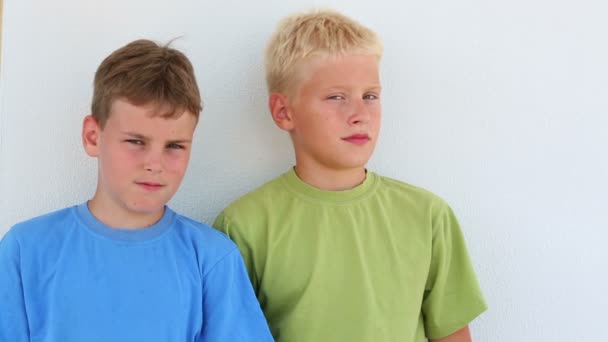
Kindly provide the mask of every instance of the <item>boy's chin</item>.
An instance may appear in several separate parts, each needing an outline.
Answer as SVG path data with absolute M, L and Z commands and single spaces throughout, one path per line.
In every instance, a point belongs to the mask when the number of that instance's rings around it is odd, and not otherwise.
M 342 170 L 347 171 L 362 171 L 366 169 L 366 166 L 369 160 L 369 158 L 361 158 L 360 160 L 356 160 L 343 163 L 338 167 L 342 169 Z
M 165 207 L 166 203 L 156 203 L 154 204 L 150 204 L 146 205 L 144 204 L 135 206 L 131 206 L 129 207 L 130 211 L 134 213 L 134 214 L 145 215 L 152 215 L 159 214 L 159 212 L 164 212 Z
M 141 216 L 147 216 L 158 215 L 163 213 L 167 202 L 161 201 L 141 201 L 137 203 L 130 203 L 126 204 L 126 209 L 134 215 Z

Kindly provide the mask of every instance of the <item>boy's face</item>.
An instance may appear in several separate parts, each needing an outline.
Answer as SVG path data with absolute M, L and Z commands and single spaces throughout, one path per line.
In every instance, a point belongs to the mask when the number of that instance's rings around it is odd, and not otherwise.
M 351 169 L 361 171 L 370 158 L 376 144 L 380 127 L 381 114 L 379 68 L 378 60 L 375 56 L 363 55 L 349 55 L 341 57 L 317 57 L 300 69 L 301 80 L 291 97 L 286 99 L 286 115 L 289 119 L 283 128 L 290 132 L 296 153 L 297 167 L 304 167 L 309 169 L 342 171 Z
M 187 111 L 177 118 L 164 118 L 159 115 L 153 116 L 157 106 L 149 105 L 137 106 L 119 98 L 113 102 L 110 116 L 102 130 L 96 120 L 90 116 L 85 119 L 83 130 L 83 139 L 87 153 L 98 158 L 99 179 L 96 193 L 92 201 L 100 208 L 106 208 L 108 212 L 126 217 L 133 215 L 162 214 L 164 206 L 176 192 L 186 171 L 189 160 L 193 135 L 197 119 Z

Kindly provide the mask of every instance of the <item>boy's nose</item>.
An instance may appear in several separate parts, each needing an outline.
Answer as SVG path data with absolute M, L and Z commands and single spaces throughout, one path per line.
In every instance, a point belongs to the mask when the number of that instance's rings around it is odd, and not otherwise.
M 154 152 L 150 151 L 146 157 L 145 164 L 144 162 L 144 167 L 146 171 L 154 173 L 158 173 L 162 171 L 162 153 Z
M 353 125 L 367 123 L 370 115 L 369 110 L 365 104 L 366 103 L 362 100 L 353 101 L 351 110 L 351 114 L 349 118 L 349 123 Z
M 156 174 L 156 173 L 160 173 L 162 170 L 162 168 L 158 167 L 155 165 L 146 165 L 146 171 Z

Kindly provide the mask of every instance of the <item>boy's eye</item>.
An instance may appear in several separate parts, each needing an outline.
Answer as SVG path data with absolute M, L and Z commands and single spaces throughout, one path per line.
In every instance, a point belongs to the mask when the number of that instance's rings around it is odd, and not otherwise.
M 171 143 L 167 145 L 167 148 L 172 149 L 182 149 L 186 148 L 182 145 L 175 143 Z
M 126 139 L 128 140 L 124 140 L 127 142 L 134 145 L 144 145 L 144 142 L 142 140 L 134 139 Z
M 328 97 L 328 99 L 333 100 L 343 100 L 346 98 L 342 95 L 332 95 Z

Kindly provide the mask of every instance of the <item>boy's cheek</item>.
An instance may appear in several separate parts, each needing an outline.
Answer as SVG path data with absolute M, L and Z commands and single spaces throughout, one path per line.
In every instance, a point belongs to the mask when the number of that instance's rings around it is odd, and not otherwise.
M 117 154 L 114 162 L 116 168 L 119 169 L 131 167 L 135 167 L 143 165 L 143 159 L 140 151 L 131 150 L 121 153 Z
M 166 170 L 171 173 L 178 173 L 183 174 L 186 170 L 189 163 L 189 154 L 177 157 L 175 156 L 167 158 L 167 162 L 165 166 Z

